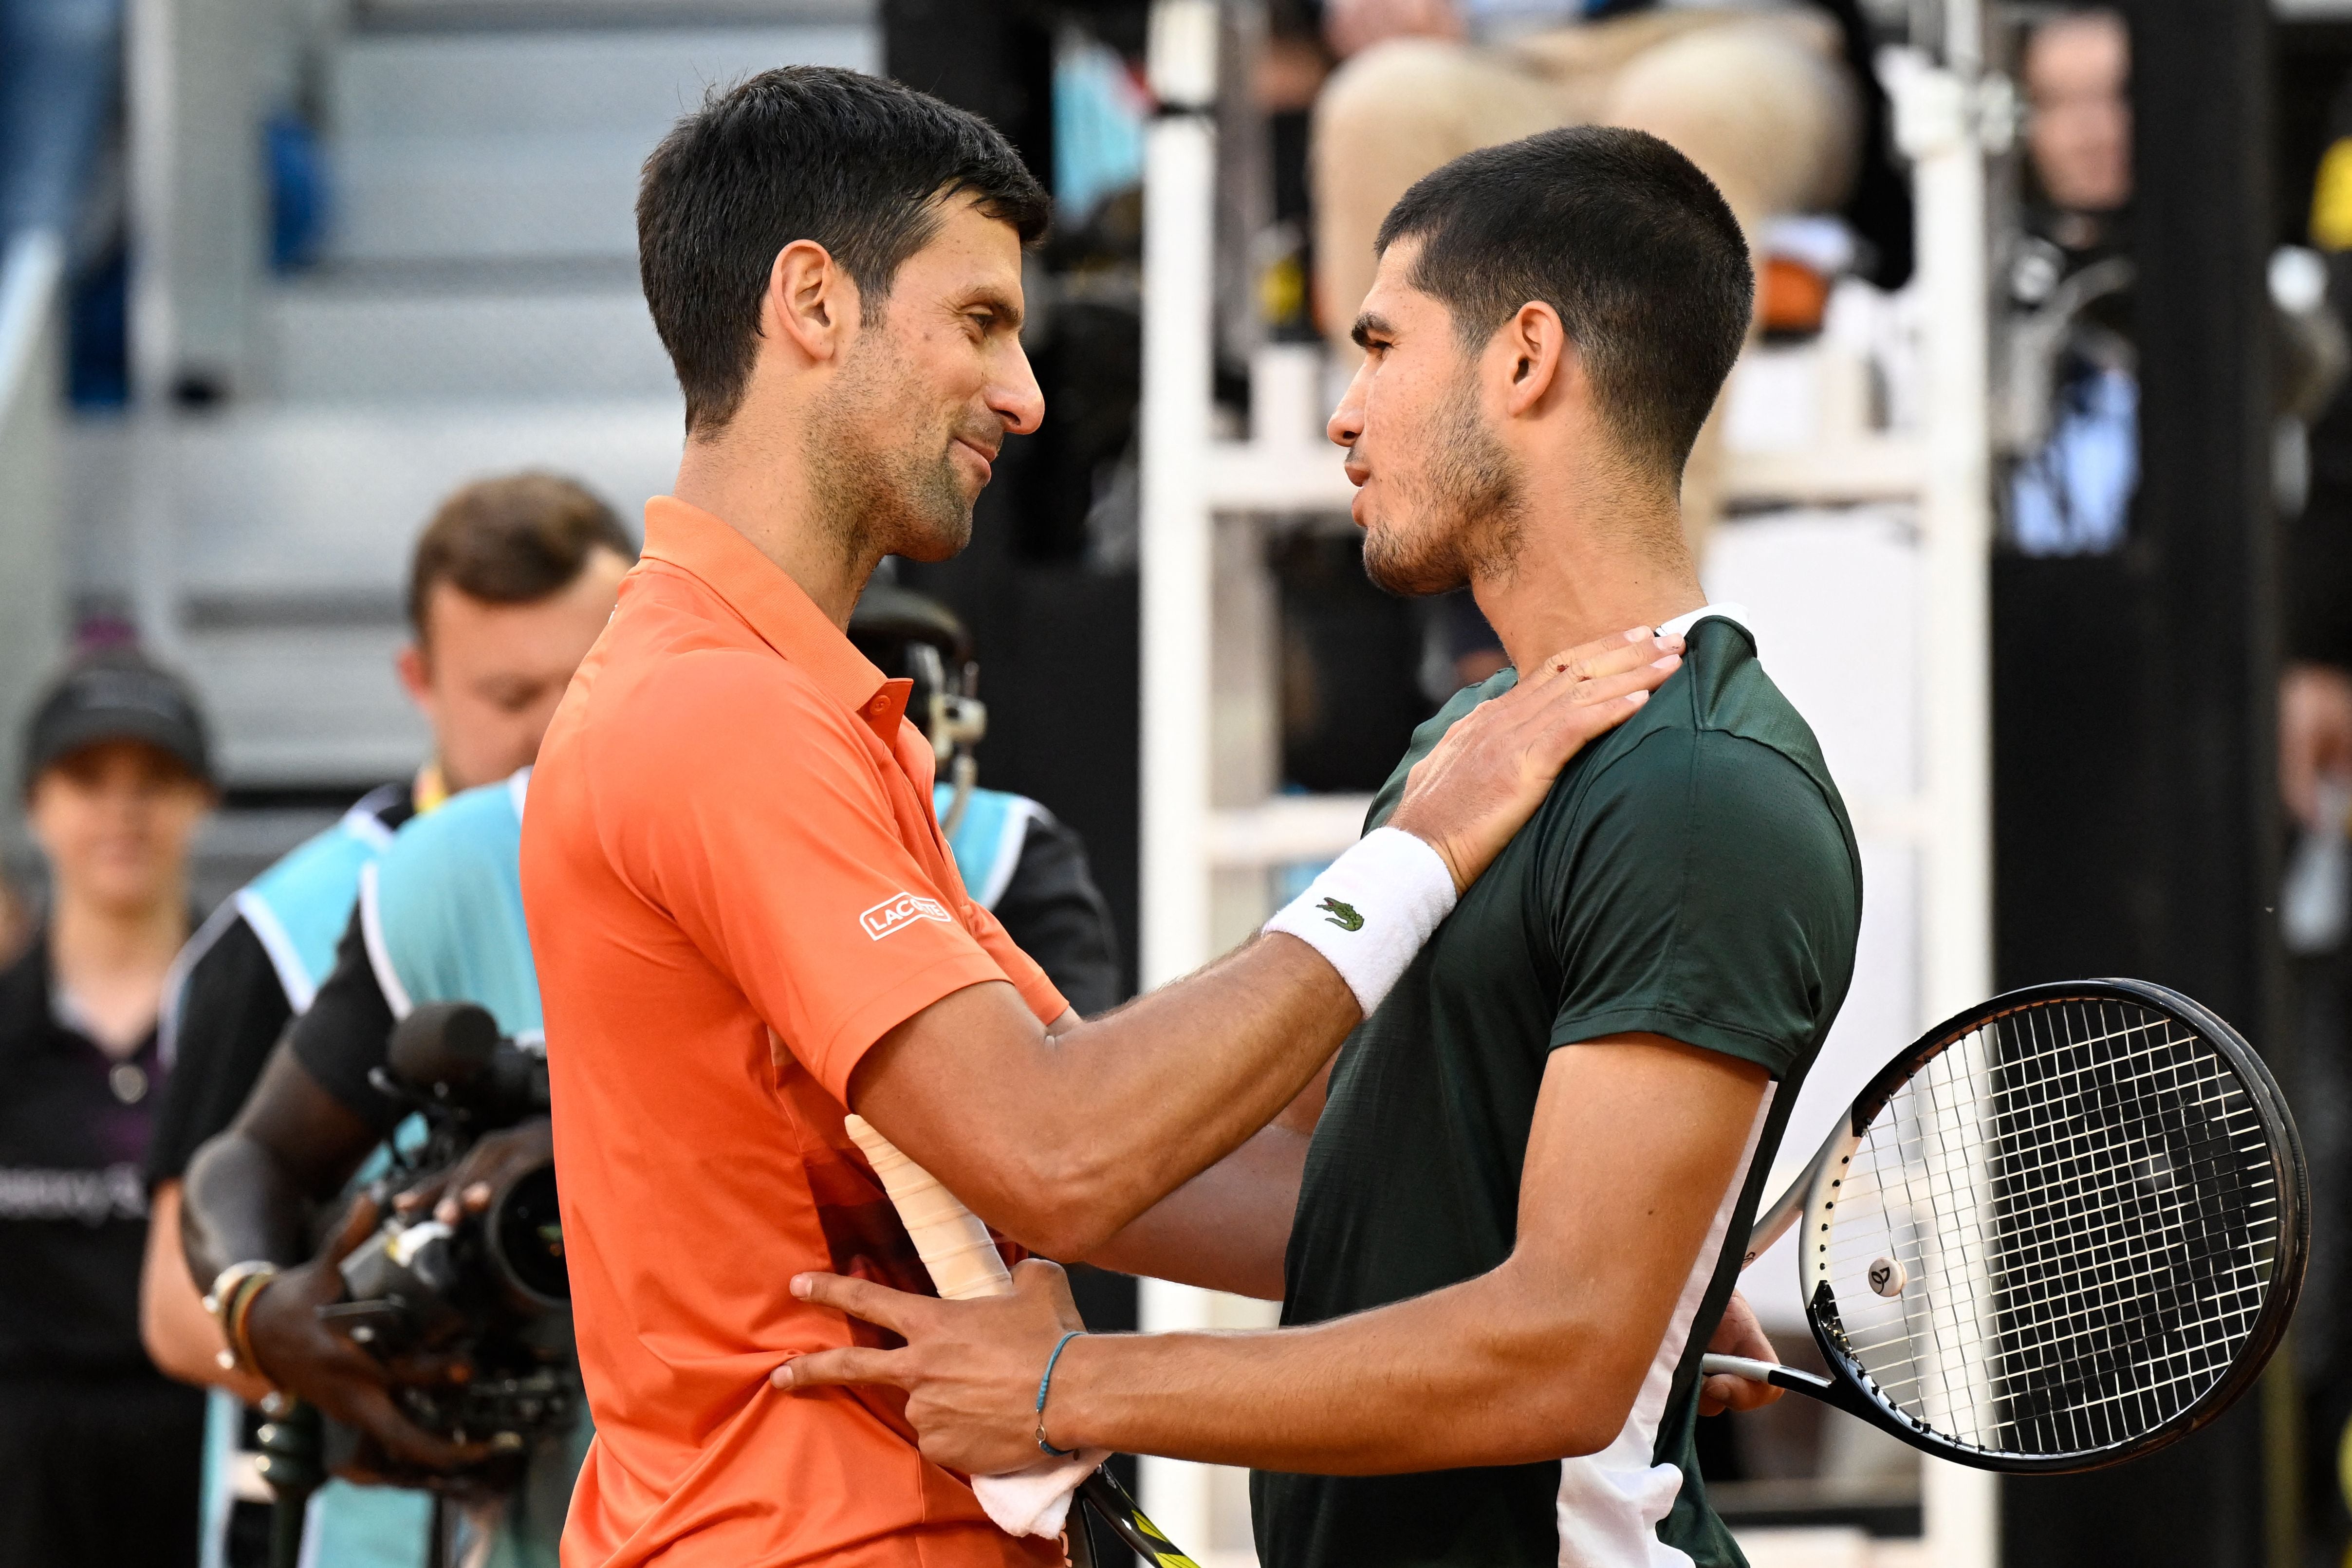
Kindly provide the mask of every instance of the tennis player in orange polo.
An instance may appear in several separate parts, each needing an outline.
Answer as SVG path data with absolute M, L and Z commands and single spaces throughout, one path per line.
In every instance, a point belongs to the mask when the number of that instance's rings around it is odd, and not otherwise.
M 524 828 L 523 882 L 545 1006 L 562 1206 L 582 1367 L 597 1428 L 563 1537 L 565 1565 L 979 1564 L 1060 1562 L 1059 1539 L 1012 1536 L 987 1520 L 964 1479 L 926 1461 L 890 1390 L 777 1391 L 768 1375 L 781 1362 L 873 1333 L 791 1295 L 792 1277 L 814 1269 L 927 1290 L 905 1232 L 843 1126 L 852 1107 L 1015 1243 L 1054 1256 L 1078 1257 L 1241 1144 L 1294 1098 L 1538 803 L 1569 755 L 1633 711 L 1675 664 L 1681 642 L 1638 629 L 1563 654 L 1457 725 L 1413 773 L 1393 818 L 1324 873 L 1321 899 L 1202 972 L 1087 1023 L 965 892 L 933 816 L 931 748 L 902 715 L 908 683 L 883 680 L 841 630 L 882 556 L 940 560 L 960 549 L 1003 437 L 1036 428 L 1043 402 L 1020 346 L 1022 246 L 1042 228 L 1046 199 L 1004 141 L 982 122 L 903 88 L 845 71 L 797 68 L 753 78 L 682 121 L 646 164 L 638 211 L 645 293 L 685 391 L 688 438 L 674 496 L 649 504 L 644 556 L 543 743 Z

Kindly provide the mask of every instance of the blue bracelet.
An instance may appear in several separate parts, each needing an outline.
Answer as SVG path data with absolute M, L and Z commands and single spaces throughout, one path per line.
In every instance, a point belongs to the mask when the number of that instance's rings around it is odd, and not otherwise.
M 1035 1405 L 1036 1427 L 1035 1437 L 1038 1448 L 1047 1455 L 1058 1458 L 1073 1457 L 1078 1450 L 1075 1448 L 1066 1449 L 1054 1447 L 1046 1437 L 1044 1427 L 1044 1413 L 1054 1371 L 1064 1350 L 1070 1342 L 1089 1331 L 1080 1330 L 1066 1332 L 1057 1342 L 1049 1356 L 1040 1381 Z

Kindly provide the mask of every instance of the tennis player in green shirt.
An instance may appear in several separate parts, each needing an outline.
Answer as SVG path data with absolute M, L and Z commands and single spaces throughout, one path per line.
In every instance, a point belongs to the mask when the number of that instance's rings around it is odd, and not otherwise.
M 1383 225 L 1378 275 L 1354 329 L 1368 356 L 1329 429 L 1348 453 L 1369 574 L 1393 591 L 1430 594 L 1467 582 L 1517 664 L 1629 623 L 1685 634 L 1686 660 L 1631 721 L 1591 745 L 1342 1047 L 1327 1079 L 1246 1145 L 1174 1191 L 1091 1256 L 1097 1264 L 1284 1301 L 1282 1328 L 1261 1333 L 1083 1335 L 1058 1269 L 1024 1263 L 1013 1297 L 947 1303 L 832 1275 L 801 1276 L 794 1291 L 902 1333 L 904 1350 L 838 1349 L 796 1360 L 779 1377 L 797 1387 L 865 1381 L 902 1386 L 928 1457 L 976 1475 L 1016 1469 L 1052 1449 L 1111 1448 L 1251 1467 L 1260 1560 L 1277 1568 L 1734 1565 L 1740 1553 L 1706 1503 L 1693 1457 L 1693 1423 L 1707 1398 L 1697 1363 L 1711 1336 L 1752 1337 L 1752 1319 L 1726 1322 L 1746 1229 L 1797 1090 L 1848 989 L 1863 892 L 1852 827 L 1811 731 L 1767 676 L 1738 608 L 1706 604 L 1677 516 L 1680 469 L 1748 330 L 1753 277 L 1733 214 L 1702 174 L 1664 143 L 1637 132 L 1578 127 L 1469 154 L 1413 186 Z M 1515 685 L 1508 668 L 1429 720 L 1374 805 L 1368 829 L 1385 820 L 1408 769 L 1465 714 Z M 1261 940 L 1316 939 L 1332 896 L 1312 887 Z

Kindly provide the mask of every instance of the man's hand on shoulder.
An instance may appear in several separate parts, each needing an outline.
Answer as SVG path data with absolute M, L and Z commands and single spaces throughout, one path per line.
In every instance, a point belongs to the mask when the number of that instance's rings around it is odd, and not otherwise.
M 1554 655 L 1507 693 L 1465 714 L 1409 773 L 1402 799 L 1387 823 L 1428 841 L 1452 871 L 1457 894 L 1473 883 L 1541 804 L 1562 768 L 1582 747 L 1631 716 L 1680 664 L 1684 639 L 1637 627 Z

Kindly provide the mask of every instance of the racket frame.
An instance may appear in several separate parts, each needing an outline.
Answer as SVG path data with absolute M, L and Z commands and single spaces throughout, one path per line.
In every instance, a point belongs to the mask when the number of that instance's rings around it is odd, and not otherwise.
M 1803 1228 L 1799 1263 L 1808 1323 L 1832 1375 L 1827 1378 L 1764 1364 L 1762 1380 L 1824 1400 L 1931 1454 L 1990 1471 L 2022 1474 L 2068 1473 L 2108 1467 L 2168 1446 L 2214 1420 L 2256 1380 L 2283 1338 L 2302 1289 L 2309 1242 L 2307 1176 L 2298 1133 L 2274 1078 L 2243 1037 L 2204 1006 L 2168 988 L 2133 978 L 2045 983 L 2011 991 L 1948 1019 L 1880 1071 L 1800 1178 L 1757 1224 L 1749 1246 L 1749 1261 L 1801 1213 Z M 1846 1351 L 1841 1328 L 1824 1321 L 1824 1302 L 1833 1303 L 1826 1239 L 1844 1175 L 1871 1126 L 1915 1073 L 1960 1040 L 2017 1012 L 2064 1001 L 2120 1002 L 2152 1009 L 2195 1029 L 2237 1074 L 2257 1105 L 2279 1197 L 2278 1239 L 2268 1285 L 2254 1324 L 2223 1375 L 2182 1411 L 2131 1440 L 2107 1447 L 2053 1456 L 1981 1448 L 1955 1440 L 1914 1419 L 1880 1394 L 1869 1375 Z M 1710 1369 L 1754 1378 L 1759 1373 L 1711 1355 Z

